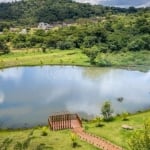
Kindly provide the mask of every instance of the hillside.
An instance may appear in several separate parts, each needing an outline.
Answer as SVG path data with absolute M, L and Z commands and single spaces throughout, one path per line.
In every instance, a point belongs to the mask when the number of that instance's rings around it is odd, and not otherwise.
M 3 21 L 15 21 L 18 23 L 26 24 L 24 23 L 30 24 L 34 24 L 34 23 L 43 21 L 45 22 L 62 21 L 66 19 L 74 19 L 84 17 L 82 18 L 89 17 L 97 15 L 101 15 L 104 14 L 105 10 L 104 7 L 100 6 L 92 6 L 88 4 L 82 4 L 74 2 L 73 2 L 70 0 L 54 0 L 56 1 L 50 0 L 26 0 L 24 1 L 9 3 L 1 3 L 0 6 L 0 20 Z
M 105 7 L 100 5 L 96 5 L 84 4 L 78 3 L 71 0 L 35 0 L 22 0 L 22 1 L 10 3 L 0 3 L 0 19 L 1 23 L 4 22 L 8 22 L 12 24 L 19 25 L 33 25 L 39 22 L 45 22 L 49 23 L 58 21 L 62 21 L 70 19 L 73 20 L 80 18 L 87 18 L 95 16 L 102 16 L 106 14 L 107 13 L 128 12 L 135 12 L 138 10 L 136 9 L 131 7 L 130 9 L 121 8 Z

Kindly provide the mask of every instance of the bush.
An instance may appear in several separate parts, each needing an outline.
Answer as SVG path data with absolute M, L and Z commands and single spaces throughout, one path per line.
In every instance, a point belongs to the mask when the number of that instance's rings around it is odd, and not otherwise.
M 47 131 L 47 127 L 43 127 L 42 129 L 41 136 L 47 136 L 48 135 Z
M 123 121 L 127 121 L 128 119 L 129 113 L 127 112 L 123 112 L 121 115 Z
M 144 125 L 144 129 L 142 130 L 137 130 L 135 131 L 130 139 L 128 144 L 129 150 L 150 150 L 150 120 L 148 121 L 146 121 Z
M 103 119 L 102 117 L 96 117 L 96 127 L 103 127 L 105 125 L 102 123 Z
M 74 47 L 74 44 L 72 42 L 68 41 L 61 41 L 57 42 L 57 48 L 62 50 L 69 49 L 70 49 Z
M 77 138 L 75 134 L 73 133 L 71 134 L 72 146 L 73 148 L 77 147 L 78 143 L 77 142 Z
M 97 47 L 95 46 L 91 48 L 89 48 L 83 49 L 82 52 L 89 57 L 90 61 L 91 64 L 95 64 L 95 59 L 97 56 L 99 51 Z
M 2 52 L 4 54 L 8 54 L 10 51 L 9 47 L 6 45 L 6 43 L 0 41 L 0 52 Z
M 131 51 L 138 51 L 144 49 L 145 45 L 145 42 L 141 39 L 137 39 L 128 44 L 128 49 Z

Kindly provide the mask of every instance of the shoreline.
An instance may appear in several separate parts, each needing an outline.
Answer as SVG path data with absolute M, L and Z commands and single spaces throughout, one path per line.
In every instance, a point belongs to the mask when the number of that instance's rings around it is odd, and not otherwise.
M 41 124 L 37 125 L 34 125 L 30 127 L 26 127 L 14 128 L 1 128 L 0 126 L 0 132 L 5 132 L 5 131 L 9 132 L 10 131 L 15 131 L 13 132 L 18 131 L 24 131 L 34 129 L 32 130 L 40 128 L 45 126 L 49 128 L 48 123 L 47 124 L 43 124 L 39 125 Z M 135 116 L 138 115 L 145 113 L 150 112 L 150 107 L 149 109 L 141 110 L 135 111 L 137 112 L 129 113 L 129 117 Z M 89 121 L 83 121 L 84 123 L 85 124 L 91 121 L 92 120 L 87 120 Z M 117 117 L 121 118 L 121 116 L 117 116 L 116 114 L 115 118 L 119 118 Z M 81 118 L 81 120 L 84 120 L 84 118 Z M 115 123 L 115 120 L 114 121 Z
M 35 51 L 31 50 L 13 51 L 9 54 L 4 55 L 0 55 L 0 70 L 7 69 L 5 68 L 20 67 L 30 67 L 41 66 L 41 67 L 46 65 L 49 66 L 53 66 L 57 65 L 62 66 L 69 66 L 90 67 L 100 67 L 98 68 L 108 67 L 122 69 L 133 70 L 146 71 L 150 70 L 150 52 L 147 51 L 143 52 L 138 52 L 118 53 L 117 54 L 113 53 L 101 54 L 103 58 L 100 58 L 100 61 L 104 62 L 107 61 L 111 63 L 112 64 L 102 64 L 100 63 L 98 57 L 96 60 L 96 65 L 94 65 L 90 64 L 89 59 L 80 49 L 76 49 L 78 50 L 50 50 L 46 53 L 42 53 L 42 52 L 37 50 Z M 127 55 L 131 56 L 127 59 L 126 57 Z M 135 57 L 140 57 L 140 59 L 137 58 L 137 61 Z

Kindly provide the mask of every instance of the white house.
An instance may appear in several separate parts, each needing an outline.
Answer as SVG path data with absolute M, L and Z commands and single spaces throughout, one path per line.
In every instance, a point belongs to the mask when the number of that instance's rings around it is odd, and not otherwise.
M 46 30 L 51 28 L 52 26 L 50 24 L 42 22 L 41 21 L 38 25 L 38 29 L 41 29 Z

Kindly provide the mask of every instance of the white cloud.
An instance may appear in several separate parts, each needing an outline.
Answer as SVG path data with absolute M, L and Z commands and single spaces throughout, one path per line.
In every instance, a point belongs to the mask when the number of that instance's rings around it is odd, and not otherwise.
M 127 0 L 129 1 L 125 0 L 75 0 L 73 1 L 84 3 L 99 4 L 105 5 L 107 6 L 111 6 L 124 7 L 128 7 L 132 6 L 137 7 L 149 7 L 150 5 L 150 0 Z M 8 2 L 17 1 L 21 1 L 19 0 L 0 0 L 0 2 Z
M 7 2 L 5 3 L 10 2 L 19 1 L 21 0 L 0 0 L 0 2 Z
M 77 2 L 85 3 L 98 4 L 100 3 L 100 0 L 74 0 Z
M 75 0 L 73 1 L 84 3 L 99 4 L 105 5 L 107 6 L 111 6 L 124 7 L 128 7 L 132 6 L 137 7 L 145 7 L 150 6 L 150 0 L 127 0 L 129 1 L 125 0 Z
M 13 80 L 17 80 L 21 79 L 23 73 L 23 69 L 21 68 L 7 68 L 9 69 L 0 70 L 0 78 L 4 79 L 5 80 L 9 80 L 7 79 Z

